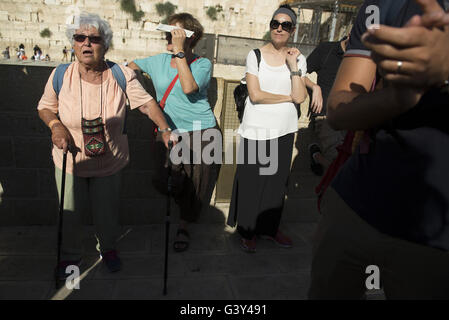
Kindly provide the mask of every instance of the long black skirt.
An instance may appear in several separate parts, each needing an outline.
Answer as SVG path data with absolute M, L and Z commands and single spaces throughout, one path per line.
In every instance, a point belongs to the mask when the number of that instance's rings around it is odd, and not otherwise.
M 294 134 L 293 133 L 271 140 L 249 140 L 241 137 L 239 149 L 238 163 L 233 185 L 233 190 L 227 224 L 233 227 L 237 224 L 237 230 L 243 238 L 250 239 L 258 235 L 275 236 L 279 227 L 290 171 Z M 266 155 L 270 162 L 259 156 L 259 154 Z M 273 161 L 277 161 L 277 169 L 273 172 L 274 166 Z

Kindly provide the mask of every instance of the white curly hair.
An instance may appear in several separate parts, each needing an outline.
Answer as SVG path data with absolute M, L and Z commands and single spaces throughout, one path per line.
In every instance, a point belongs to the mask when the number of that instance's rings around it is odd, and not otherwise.
M 96 14 L 85 12 L 83 12 L 76 16 L 75 16 L 72 24 L 68 24 L 66 30 L 66 35 L 73 46 L 73 36 L 78 29 L 85 28 L 93 27 L 97 29 L 102 37 L 104 41 L 105 50 L 107 51 L 111 45 L 113 33 L 109 23 L 101 18 Z

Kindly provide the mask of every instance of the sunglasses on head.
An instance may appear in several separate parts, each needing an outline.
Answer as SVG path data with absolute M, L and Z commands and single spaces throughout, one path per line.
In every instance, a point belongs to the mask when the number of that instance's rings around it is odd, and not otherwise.
M 89 42 L 96 44 L 102 43 L 103 39 L 101 36 L 89 36 L 81 34 L 75 34 L 74 36 L 73 34 L 73 39 L 77 42 L 83 43 L 86 39 L 87 37 L 89 40 Z
M 285 21 L 281 23 L 281 22 L 278 21 L 273 19 L 273 20 L 270 21 L 270 28 L 274 30 L 278 29 L 280 25 L 282 26 L 282 30 L 287 31 L 285 32 L 290 32 L 293 28 L 293 23 L 289 21 Z

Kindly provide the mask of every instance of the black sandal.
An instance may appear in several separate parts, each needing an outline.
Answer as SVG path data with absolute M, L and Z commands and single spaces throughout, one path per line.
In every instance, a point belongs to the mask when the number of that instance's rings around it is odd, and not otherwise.
M 183 236 L 188 240 L 180 240 L 178 239 L 174 241 L 173 246 L 174 250 L 177 252 L 182 252 L 188 249 L 189 246 L 190 236 L 186 229 L 178 229 L 176 235 L 177 239 L 179 236 Z

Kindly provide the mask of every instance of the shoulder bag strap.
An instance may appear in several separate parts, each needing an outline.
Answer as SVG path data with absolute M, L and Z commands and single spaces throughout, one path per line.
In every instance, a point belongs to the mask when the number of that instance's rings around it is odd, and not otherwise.
M 164 109 L 166 102 L 167 99 L 170 93 L 179 77 L 179 74 L 177 74 L 170 84 L 165 93 L 162 99 L 159 103 L 161 109 Z M 190 64 L 189 62 L 189 65 L 201 58 L 200 57 L 196 57 Z

